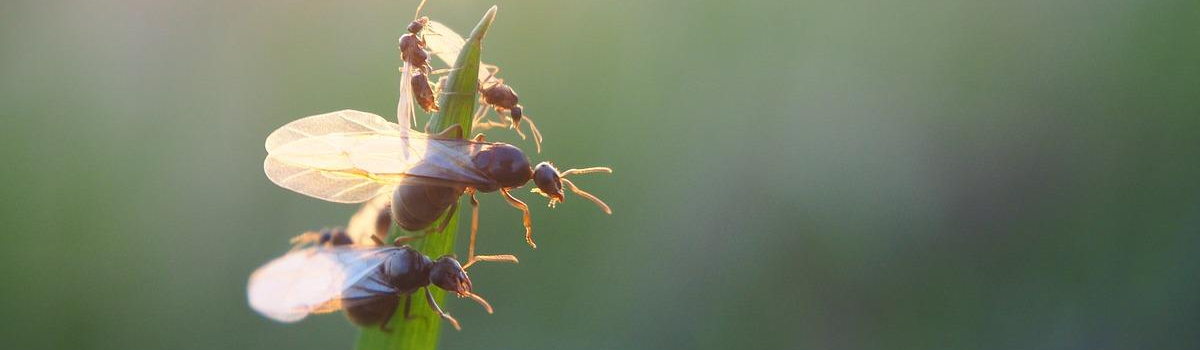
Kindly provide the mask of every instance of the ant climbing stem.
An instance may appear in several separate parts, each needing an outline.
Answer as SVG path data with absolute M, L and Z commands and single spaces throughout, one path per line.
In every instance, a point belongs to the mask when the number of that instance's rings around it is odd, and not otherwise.
M 525 120 L 530 127 L 537 152 L 541 152 L 542 135 L 531 118 L 524 114 L 524 107 L 518 103 L 519 97 L 510 85 L 505 84 L 504 80 L 495 76 L 501 70 L 498 66 L 486 65 L 489 73 L 485 78 L 481 79 L 482 83 L 479 90 L 481 94 L 480 103 L 491 107 L 502 117 L 507 115 L 508 119 L 502 118 L 502 122 L 488 122 L 479 124 L 480 130 L 486 130 L 493 127 L 512 128 L 523 140 L 527 136 L 520 130 L 520 121 Z M 473 121 L 480 122 L 486 115 L 486 109 L 482 109 L 480 113 L 473 117 Z
M 521 211 L 526 242 L 533 248 L 531 215 L 527 204 L 513 196 L 512 190 L 533 182 L 539 194 L 549 198 L 551 207 L 564 201 L 564 188 L 592 202 L 606 213 L 611 213 L 611 208 L 596 196 L 585 191 L 572 180 L 575 175 L 612 172 L 610 168 L 599 167 L 568 170 L 560 173 L 549 161 L 533 166 L 523 150 L 509 144 L 497 142 L 485 142 L 483 137 L 475 137 L 473 141 L 461 140 L 462 127 L 456 124 L 440 133 L 418 137 L 378 132 L 363 132 L 362 125 L 375 125 L 387 129 L 398 129 L 400 125 L 390 124 L 381 117 L 360 111 L 344 110 L 300 119 L 280 128 L 268 138 L 268 155 L 263 167 L 269 179 L 282 187 L 317 198 L 340 203 L 362 202 L 391 191 L 391 216 L 394 223 L 407 231 L 420 232 L 432 227 L 441 227 L 446 214 L 469 188 L 474 194 L 500 192 L 508 204 Z M 324 162 L 306 162 L 309 149 L 296 150 L 275 145 L 287 145 L 286 140 L 297 139 L 307 142 L 333 142 L 346 137 L 389 141 L 385 142 L 367 142 L 338 156 L 348 159 L 374 159 L 368 162 L 351 162 L 355 168 L 344 170 L 328 170 Z M 405 144 L 425 150 L 419 157 L 396 151 L 395 146 Z M 491 260 L 488 256 L 471 255 L 469 262 Z M 311 130 L 312 134 L 298 135 L 293 130 Z M 315 175 L 302 178 L 292 176 L 298 172 Z M 354 179 L 332 184 L 329 179 Z M 506 261 L 516 261 L 506 256 L 494 257 Z M 396 155 L 375 160 L 381 154 Z

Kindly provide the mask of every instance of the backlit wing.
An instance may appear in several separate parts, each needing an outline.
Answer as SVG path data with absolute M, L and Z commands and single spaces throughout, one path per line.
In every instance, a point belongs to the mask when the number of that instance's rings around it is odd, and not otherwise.
M 466 186 L 492 183 L 472 165 L 471 154 L 479 149 L 479 143 L 463 140 L 452 140 L 432 138 L 427 134 L 405 129 L 374 114 L 352 110 L 351 109 L 303 118 L 285 125 L 271 134 L 266 141 L 267 157 L 264 163 L 264 170 L 269 179 L 280 186 L 310 196 L 334 202 L 345 203 L 363 202 L 390 191 L 401 182 L 448 186 Z
M 399 97 L 397 109 L 397 117 L 398 129 L 403 131 L 410 129 L 412 125 L 415 125 L 415 115 L 413 107 L 412 86 L 411 87 L 412 73 L 412 67 L 406 60 L 401 69 L 402 72 L 400 84 Z
M 426 42 L 426 46 L 430 52 L 450 67 L 456 67 L 455 63 L 465 42 L 464 38 L 445 25 L 435 21 L 431 20 L 425 26 L 426 33 L 423 36 Z M 481 83 L 486 82 L 490 74 L 487 69 L 480 69 L 478 78 Z M 481 67 L 490 66 L 481 62 Z
M 255 271 L 251 276 L 248 284 L 247 295 L 250 306 L 264 316 L 282 322 L 296 322 L 309 314 L 334 311 L 343 306 L 344 300 L 362 299 L 369 295 L 385 294 L 394 291 L 385 284 L 364 280 L 376 278 L 378 268 L 397 248 L 327 247 L 312 247 L 291 252 L 266 264 Z

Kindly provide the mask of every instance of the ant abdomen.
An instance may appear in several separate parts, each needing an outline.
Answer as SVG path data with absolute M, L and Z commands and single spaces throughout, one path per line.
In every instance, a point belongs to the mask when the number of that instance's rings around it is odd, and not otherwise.
M 377 296 L 372 297 L 366 301 L 355 302 L 355 304 L 345 308 L 345 314 L 350 321 L 356 325 L 364 327 L 380 325 L 390 320 L 397 308 L 400 298 L 394 295 L 386 294 L 382 294 Z
M 454 187 L 407 183 L 402 183 L 394 190 L 391 205 L 392 220 L 403 229 L 410 231 L 418 231 L 430 227 L 441 215 L 449 207 L 456 202 L 466 188 L 460 187 Z

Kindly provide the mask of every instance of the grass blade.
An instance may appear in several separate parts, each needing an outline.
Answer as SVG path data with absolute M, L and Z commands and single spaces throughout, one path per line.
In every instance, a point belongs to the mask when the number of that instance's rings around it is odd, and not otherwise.
M 467 39 L 453 70 L 449 75 L 439 107 L 440 111 L 433 116 L 429 124 L 432 132 L 440 131 L 454 124 L 462 125 L 464 137 L 469 137 L 471 130 L 471 119 L 475 109 L 478 75 L 482 41 L 495 16 L 497 8 L 494 6 L 488 10 Z M 436 349 L 438 338 L 444 323 L 430 308 L 419 292 L 413 295 L 411 309 L 412 319 L 403 319 L 403 301 L 390 322 L 391 332 L 384 332 L 376 327 L 362 328 L 356 344 L 357 350 L 429 350 Z M 458 224 L 457 215 L 453 215 L 444 231 L 432 233 L 410 245 L 432 258 L 453 253 Z M 435 298 L 441 305 L 447 292 L 433 287 Z

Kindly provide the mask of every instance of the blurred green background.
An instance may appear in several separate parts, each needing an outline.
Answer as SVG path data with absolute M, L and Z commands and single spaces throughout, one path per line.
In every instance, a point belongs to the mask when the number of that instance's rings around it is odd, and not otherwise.
M 734 347 L 840 349 L 1022 349 L 1194 348 L 1200 337 L 1200 1 L 562 1 L 504 1 L 484 47 L 484 61 L 498 64 L 546 135 L 544 158 L 565 167 L 609 165 L 616 174 L 581 177 L 575 182 L 610 202 L 616 212 L 609 218 L 577 197 L 551 211 L 529 192 L 518 194 L 534 204 L 536 252 L 523 245 L 519 216 L 496 195 L 483 195 L 481 252 L 519 254 L 521 265 L 485 264 L 471 270 L 475 285 L 498 309 L 490 316 L 465 299 L 447 303 L 466 328 L 442 333 L 444 349 L 725 349 Z M 341 316 L 325 315 L 287 326 L 265 319 L 247 308 L 244 285 L 252 269 L 287 250 L 286 239 L 305 230 L 341 225 L 356 207 L 320 202 L 274 186 L 261 172 L 266 134 L 293 119 L 350 107 L 393 117 L 400 60 L 395 44 L 418 1 L 6 1 L 0 5 L 0 144 L 4 241 L 0 248 L 0 344 L 11 349 L 334 349 L 351 347 L 357 331 Z M 431 0 L 424 13 L 465 33 L 493 1 Z M 515 140 L 509 132 L 492 132 L 493 139 Z

